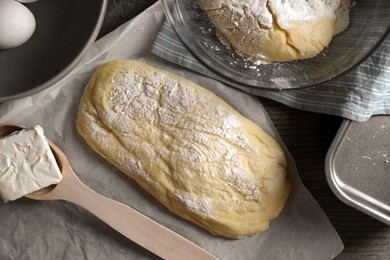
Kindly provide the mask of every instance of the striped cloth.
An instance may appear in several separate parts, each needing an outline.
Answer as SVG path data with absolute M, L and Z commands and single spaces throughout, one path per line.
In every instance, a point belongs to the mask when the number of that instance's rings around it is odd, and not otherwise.
M 169 23 L 165 21 L 153 44 L 151 52 L 167 60 L 240 89 L 254 95 L 264 97 L 284 104 L 291 107 L 308 111 L 340 116 L 355 121 L 366 121 L 373 115 L 383 115 L 390 114 L 390 34 L 373 54 L 357 67 L 345 74 L 326 83 L 314 87 L 303 89 L 279 92 L 275 91 L 268 91 L 260 89 L 250 90 L 244 86 L 231 82 L 210 70 L 206 67 L 185 47 L 176 34 Z

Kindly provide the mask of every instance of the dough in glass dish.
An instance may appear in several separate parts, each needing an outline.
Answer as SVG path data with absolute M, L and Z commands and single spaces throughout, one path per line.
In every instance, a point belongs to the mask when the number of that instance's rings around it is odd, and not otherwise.
M 216 28 L 218 36 L 222 43 L 234 49 L 239 54 L 254 61 L 273 61 L 282 62 L 312 58 L 324 50 L 329 44 L 335 35 L 346 29 L 349 22 L 349 0 L 200 0 L 200 5 L 205 11 Z

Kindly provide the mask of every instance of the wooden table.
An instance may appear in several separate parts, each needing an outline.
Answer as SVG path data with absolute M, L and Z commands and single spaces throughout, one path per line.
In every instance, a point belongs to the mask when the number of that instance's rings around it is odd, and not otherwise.
M 341 202 L 333 193 L 328 185 L 325 174 L 325 158 L 329 147 L 343 119 L 339 117 L 307 112 L 293 109 L 278 103 L 261 98 L 260 99 L 270 116 L 296 162 L 299 174 L 305 185 L 319 203 L 338 232 L 344 244 L 344 251 L 335 259 L 390 259 L 390 227 L 380 222 Z
M 344 243 L 344 251 L 335 259 L 390 259 L 390 227 L 342 203 L 333 193 L 327 183 L 324 169 L 326 153 L 343 119 L 339 117 L 308 112 L 293 109 L 276 102 L 261 98 L 260 100 L 266 109 L 296 162 L 301 177 L 305 185 L 319 203 L 336 229 Z M 155 0 L 109 0 L 106 17 L 99 36 L 102 36 L 136 15 L 155 2 Z

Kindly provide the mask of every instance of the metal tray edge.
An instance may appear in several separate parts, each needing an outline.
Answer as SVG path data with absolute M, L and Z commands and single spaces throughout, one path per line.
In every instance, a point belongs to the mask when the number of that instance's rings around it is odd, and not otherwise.
M 353 198 L 337 183 L 337 178 L 335 174 L 334 165 L 335 155 L 340 147 L 342 138 L 344 137 L 348 130 L 352 122 L 351 120 L 345 119 L 342 123 L 337 133 L 328 150 L 325 161 L 325 169 L 326 177 L 328 184 L 333 192 L 339 200 L 348 205 L 354 208 L 359 210 L 368 215 L 390 226 L 390 216 L 382 212 L 371 207 L 365 203 L 363 199 L 360 201 Z

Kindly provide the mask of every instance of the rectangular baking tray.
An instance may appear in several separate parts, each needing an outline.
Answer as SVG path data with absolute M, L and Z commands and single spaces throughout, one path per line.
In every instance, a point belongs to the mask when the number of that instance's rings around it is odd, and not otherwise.
M 325 169 L 327 180 L 332 190 L 339 199 L 345 203 L 371 216 L 390 226 L 390 116 L 375 116 L 364 122 L 358 122 L 347 120 L 343 121 L 327 153 Z

